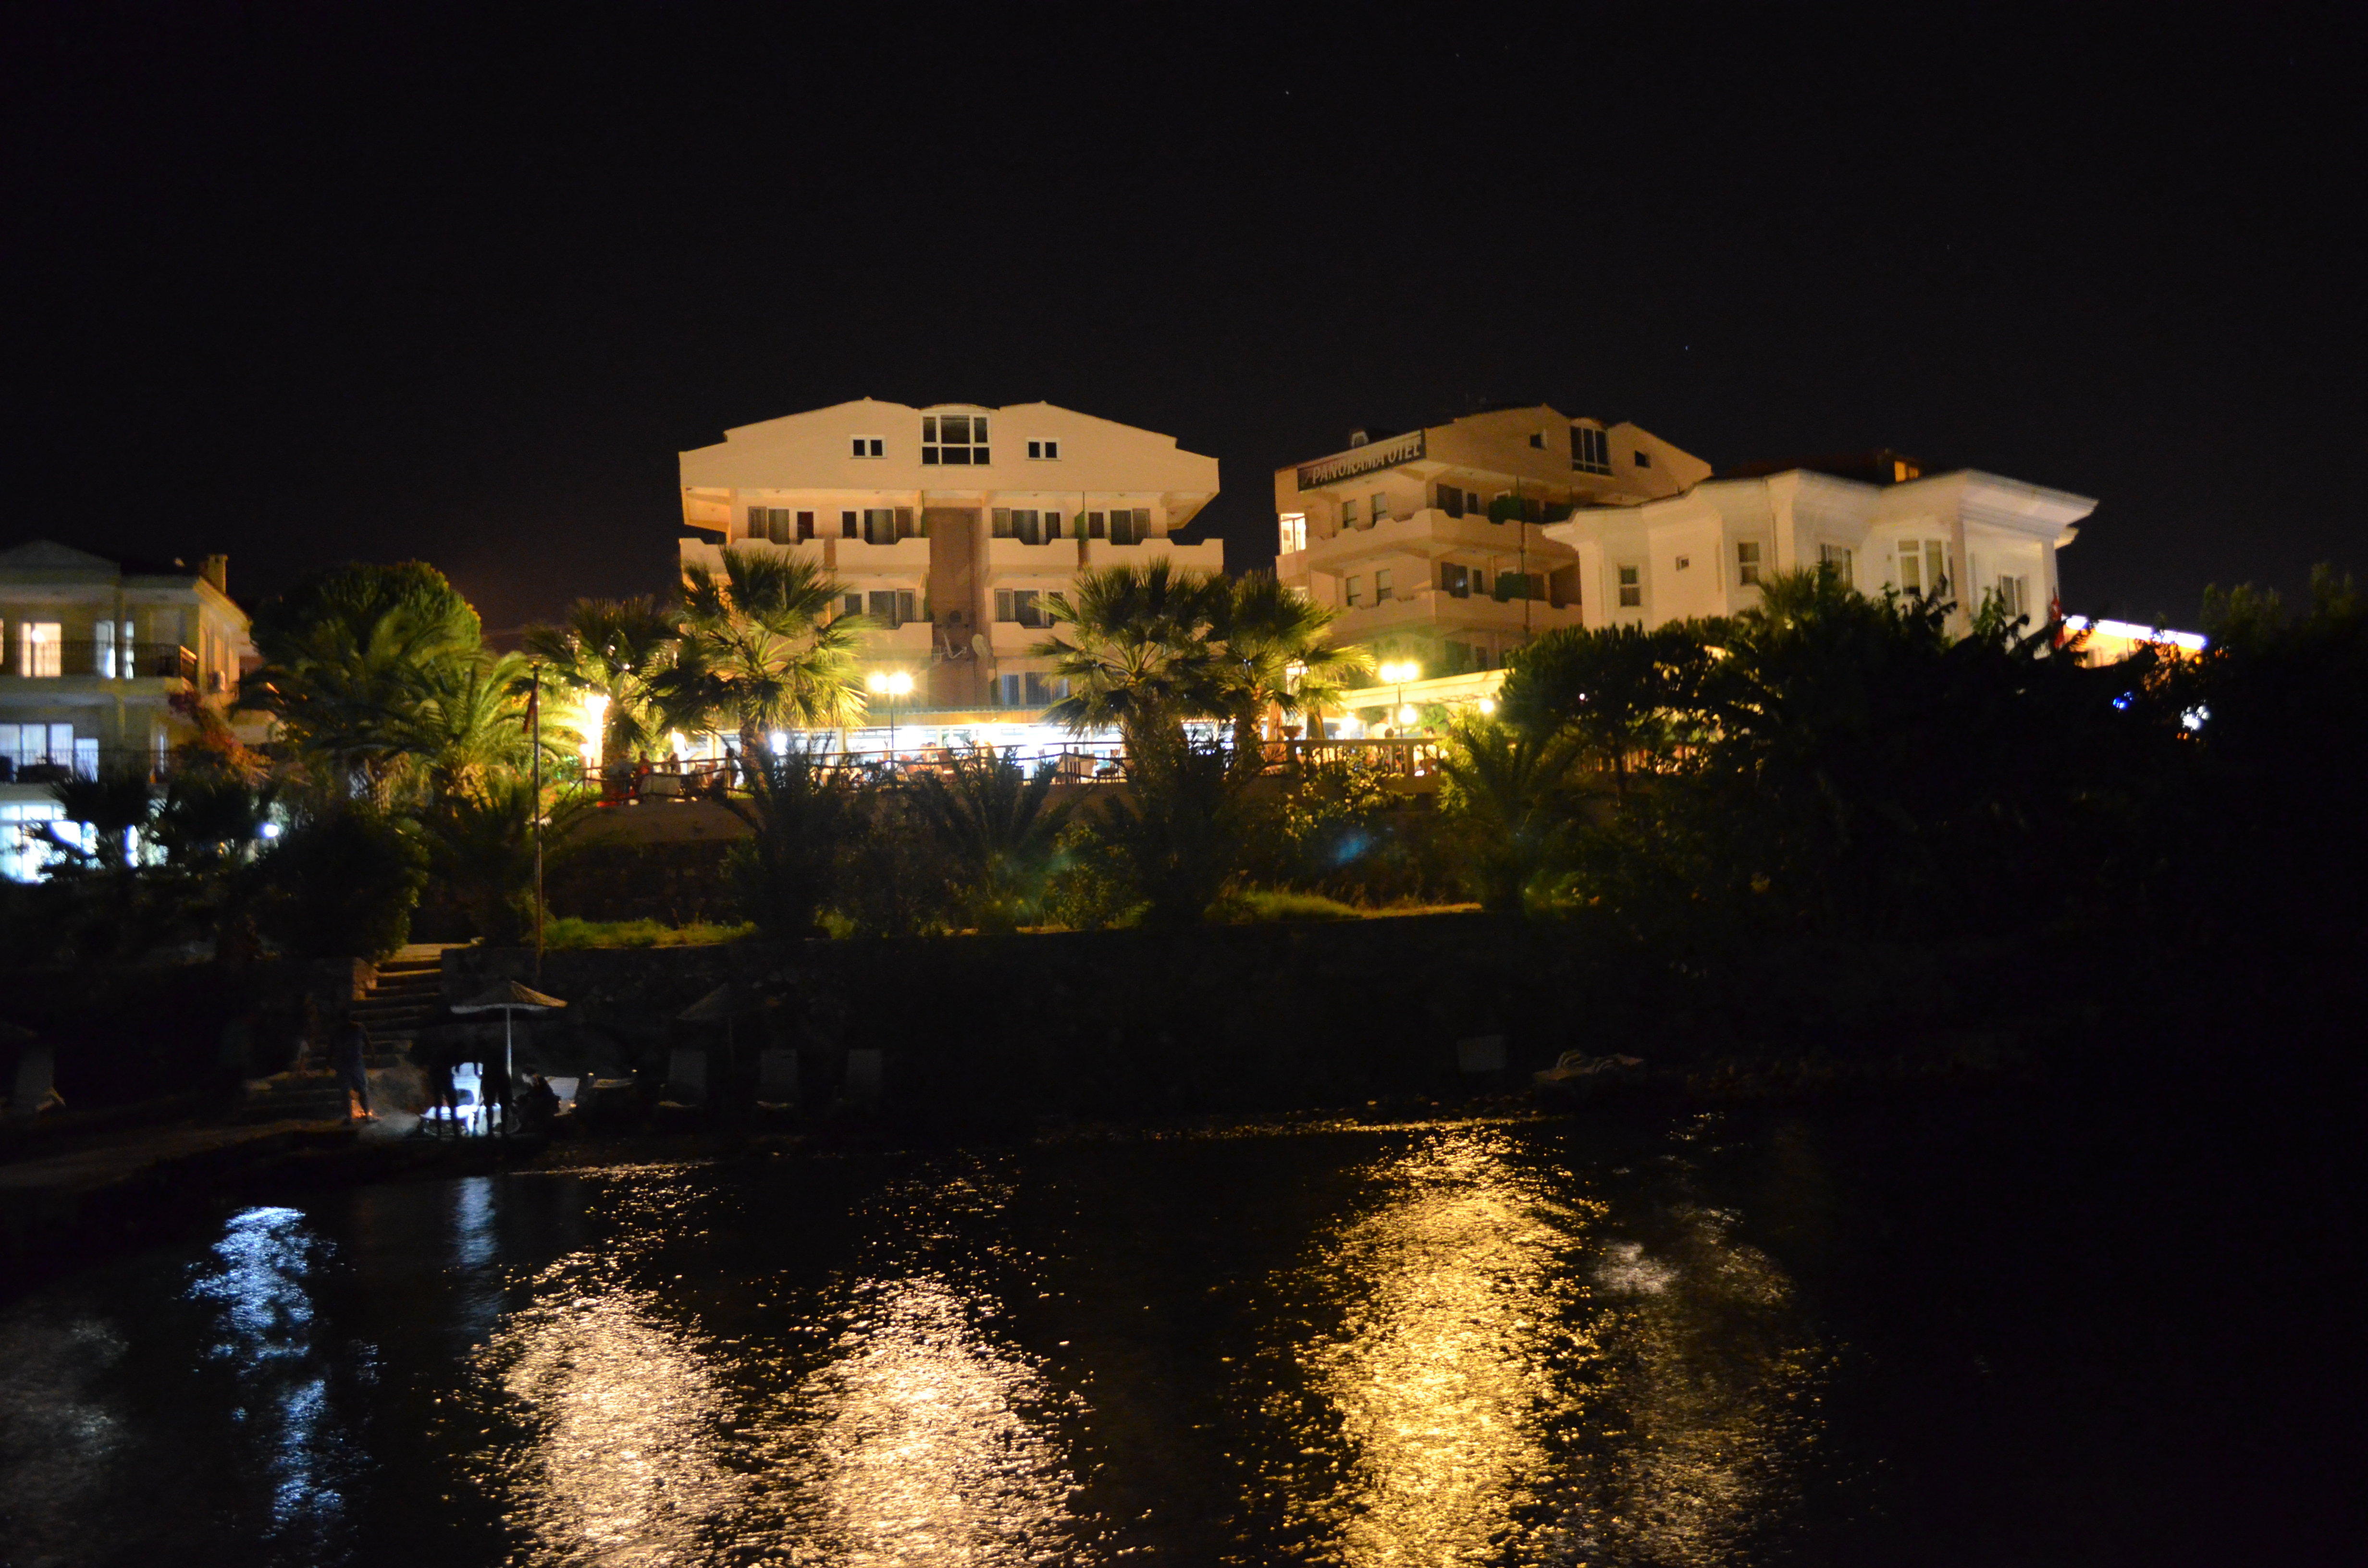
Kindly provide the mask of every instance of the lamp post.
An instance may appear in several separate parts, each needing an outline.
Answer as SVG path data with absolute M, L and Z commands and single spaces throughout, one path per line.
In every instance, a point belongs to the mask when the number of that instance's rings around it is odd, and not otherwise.
M 887 697 L 890 716 L 889 761 L 893 767 L 895 753 L 896 699 L 910 693 L 914 688 L 913 676 L 907 671 L 873 671 L 867 678 L 867 687 L 871 693 Z
M 1412 724 L 1414 710 L 1404 703 L 1404 684 L 1421 678 L 1421 671 L 1418 664 L 1408 661 L 1383 664 L 1378 672 L 1382 679 L 1396 686 L 1397 705 L 1395 716 L 1402 729 Z

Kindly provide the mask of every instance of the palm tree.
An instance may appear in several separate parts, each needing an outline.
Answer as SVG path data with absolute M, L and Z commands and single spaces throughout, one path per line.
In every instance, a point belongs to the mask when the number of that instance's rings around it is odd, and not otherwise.
M 1506 720 L 1535 741 L 1566 731 L 1576 738 L 1585 755 L 1611 767 L 1618 798 L 1625 803 L 1632 763 L 1658 766 L 1682 744 L 1701 738 L 1706 679 L 1713 662 L 1709 638 L 1723 634 L 1708 623 L 1686 622 L 1648 630 L 1634 625 L 1555 629 L 1517 652 L 1499 697 Z
M 769 733 L 792 729 L 837 729 L 861 720 L 865 704 L 855 669 L 860 631 L 870 624 L 860 617 L 838 615 L 839 584 L 812 562 L 780 556 L 725 550 L 720 574 L 700 564 L 685 568 L 682 639 L 671 665 L 651 676 L 655 703 L 671 720 L 701 725 L 728 722 L 741 737 L 743 760 L 757 757 Z
M 1233 767 L 1222 747 L 1193 743 L 1178 729 L 1144 731 L 1140 749 L 1131 755 L 1127 791 L 1107 802 L 1100 825 L 1102 838 L 1121 852 L 1138 892 L 1145 902 L 1145 922 L 1154 926 L 1180 926 L 1199 924 L 1242 865 L 1253 835 L 1252 778 Z
M 481 650 L 481 627 L 475 613 L 439 573 L 420 562 L 388 565 L 349 564 L 318 574 L 256 612 L 252 632 L 263 663 L 243 684 L 242 706 L 274 714 L 294 749 L 323 758 L 342 793 L 359 779 L 371 801 L 381 803 L 416 738 L 411 724 L 436 673 L 474 660 Z
M 1263 711 L 1312 712 L 1320 731 L 1322 705 L 1337 700 L 1350 676 L 1372 673 L 1373 657 L 1363 646 L 1335 644 L 1329 631 L 1338 613 L 1281 584 L 1271 572 L 1256 572 L 1234 582 L 1223 595 L 1212 594 L 1212 636 L 1219 644 L 1215 674 L 1229 702 L 1236 758 L 1256 758 L 1256 732 Z
M 523 694 L 529 678 L 528 661 L 522 654 L 513 653 L 440 662 L 419 672 L 419 700 L 403 727 L 430 793 L 442 798 L 480 787 L 493 775 L 524 768 L 531 762 L 533 741 L 528 728 Z
M 525 653 L 544 665 L 556 687 L 579 698 L 596 697 L 605 702 L 599 749 L 603 757 L 621 759 L 646 753 L 667 724 L 656 683 L 673 663 L 679 633 L 674 619 L 644 596 L 620 601 L 579 599 L 571 606 L 560 624 L 530 627 L 524 639 Z
M 151 826 L 155 806 L 146 774 L 114 770 L 97 777 L 74 777 L 51 784 L 49 792 L 60 807 L 63 820 L 90 828 L 95 842 L 89 850 L 45 827 L 40 831 L 47 841 L 77 862 L 86 862 L 110 871 L 129 873 L 132 866 L 133 835 Z
M 1147 753 L 1163 737 L 1181 738 L 1184 719 L 1224 710 L 1224 697 L 1210 638 L 1228 588 L 1221 576 L 1176 571 L 1166 558 L 1146 564 L 1092 569 L 1079 574 L 1070 593 L 1049 596 L 1046 604 L 1056 631 L 1030 652 L 1053 661 L 1053 675 L 1067 680 L 1071 693 L 1052 706 L 1045 717 L 1076 732 L 1111 726 L 1121 730 L 1131 758 Z
M 1559 849 L 1572 821 L 1565 793 L 1582 743 L 1566 730 L 1538 736 L 1497 720 L 1465 718 L 1453 723 L 1438 766 L 1446 785 L 1440 806 L 1465 827 L 1472 870 L 1484 909 L 1494 914 L 1521 914 L 1526 890 Z
M 750 837 L 734 846 L 726 868 L 746 914 L 770 935 L 801 937 L 814 934 L 819 914 L 836 890 L 843 856 L 863 825 L 863 798 L 845 772 L 824 767 L 819 741 L 791 744 L 777 755 L 768 745 L 751 746 L 743 758 L 750 791 L 747 799 L 727 798 L 723 803 L 753 830 Z
M 982 932 L 1009 932 L 1026 922 L 1041 905 L 1058 836 L 1068 819 L 1072 806 L 1049 799 L 1056 768 L 1049 762 L 1025 771 L 1011 752 L 974 746 L 949 755 L 943 774 L 916 778 L 915 802 L 932 836 L 955 868 L 960 898 L 973 926 Z

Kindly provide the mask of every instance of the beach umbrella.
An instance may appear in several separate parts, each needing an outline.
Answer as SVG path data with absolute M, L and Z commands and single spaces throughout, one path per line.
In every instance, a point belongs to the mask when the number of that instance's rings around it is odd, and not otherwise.
M 677 1021 L 694 1024 L 721 1023 L 724 1024 L 727 1058 L 736 1073 L 736 1046 L 733 1026 L 735 1018 L 760 1011 L 763 1004 L 762 995 L 736 982 L 728 982 L 706 994 L 677 1016 Z
M 513 1018 L 518 1012 L 541 1013 L 566 1007 L 565 1002 L 533 990 L 513 980 L 501 982 L 466 1002 L 455 1004 L 450 1010 L 457 1014 L 479 1014 L 499 1011 L 505 1017 L 505 1076 L 514 1076 Z

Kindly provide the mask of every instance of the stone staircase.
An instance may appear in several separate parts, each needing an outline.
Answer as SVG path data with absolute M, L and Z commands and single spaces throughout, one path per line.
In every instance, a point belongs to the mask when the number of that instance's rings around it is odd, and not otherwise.
M 411 944 L 377 967 L 375 981 L 364 997 L 349 1005 L 347 1016 L 361 1022 L 371 1041 L 364 1061 L 372 1085 L 374 1107 L 381 1111 L 416 1108 L 422 1079 L 407 1055 L 418 1031 L 441 1013 L 441 944 Z M 350 1110 L 347 1095 L 324 1062 L 324 1045 L 304 1069 L 249 1081 L 239 1119 L 252 1121 L 345 1119 Z

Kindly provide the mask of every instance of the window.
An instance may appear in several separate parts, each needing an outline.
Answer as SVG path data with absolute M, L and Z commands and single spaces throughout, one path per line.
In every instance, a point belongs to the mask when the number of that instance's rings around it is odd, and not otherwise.
M 25 622 L 20 624 L 18 674 L 30 677 L 56 677 L 62 675 L 63 642 L 62 623 Z
M 851 593 L 844 595 L 842 601 L 842 613 L 847 616 L 857 616 L 863 613 L 863 597 L 860 594 Z
M 1634 565 L 1622 565 L 1617 568 L 1617 598 L 1619 607 L 1624 608 L 1642 608 L 1641 567 Z
M 1042 594 L 1041 590 L 1017 590 L 1000 589 L 996 592 L 996 618 L 999 621 L 1013 622 L 1030 628 L 1044 628 L 1052 624 L 1042 605 Z
M 991 513 L 991 530 L 993 537 L 1015 539 L 1027 544 L 1040 544 L 1061 538 L 1060 514 L 1056 512 L 1040 512 L 1034 509 L 994 508 Z
M 1370 526 L 1375 526 L 1388 519 L 1390 516 L 1386 494 L 1376 493 L 1371 497 L 1370 518 Z
M 1737 572 L 1737 585 L 1744 586 L 1756 586 L 1759 584 L 1761 564 L 1761 546 L 1759 541 L 1738 541 L 1736 548 Z
M 1472 574 L 1466 566 L 1452 562 L 1441 562 L 1440 569 L 1441 589 L 1452 597 L 1461 598 L 1468 597 L 1471 592 L 1470 580 Z
M 1600 428 L 1575 425 L 1572 428 L 1572 465 L 1574 471 L 1608 475 L 1611 471 L 1610 462 L 1607 432 Z
M 866 542 L 873 544 L 893 544 L 900 537 L 899 512 L 903 513 L 905 519 L 903 533 L 909 533 L 910 508 L 869 508 L 862 512 L 862 538 Z
M 1545 444 L 1545 437 L 1543 432 L 1533 432 L 1529 437 L 1529 443 L 1531 448 L 1543 450 Z
M 1374 592 L 1374 601 L 1376 605 L 1388 601 L 1392 597 L 1393 588 L 1392 580 L 1394 572 L 1390 569 L 1379 569 L 1373 574 Z
M 871 592 L 868 597 L 870 617 L 885 627 L 894 628 L 916 620 L 916 594 L 908 590 L 882 590 Z
M 1902 540 L 1896 547 L 1896 584 L 1903 592 L 1928 597 L 1938 597 L 1945 588 L 1947 551 L 1943 540 Z
M 1460 487 L 1443 484 L 1437 487 L 1438 508 L 1452 517 L 1461 517 L 1465 515 L 1465 494 Z
M 1470 582 L 1472 593 L 1485 595 L 1488 590 L 1486 573 L 1484 568 L 1473 567 L 1470 572 Z
M 1363 604 L 1363 580 L 1360 576 L 1349 575 L 1344 579 L 1345 601 L 1347 608 L 1361 608 Z
M 2029 614 L 2028 578 L 2019 575 L 1999 577 L 1997 581 L 1995 594 L 1998 607 L 2009 620 L 2021 619 Z
M 1633 465 L 1639 469 L 1648 469 L 1653 466 L 1650 452 L 1639 449 L 1632 452 Z
M 1357 504 L 1352 500 L 1343 500 L 1340 504 L 1340 527 L 1343 531 L 1352 530 L 1358 528 Z
M 1109 515 L 1110 540 L 1114 544 L 1133 544 L 1150 536 L 1150 513 L 1148 508 L 1112 509 Z
M 860 514 L 854 510 L 842 510 L 841 515 L 841 537 L 847 539 L 857 539 L 860 537 Z
M 1680 555 L 1675 558 L 1674 564 L 1675 571 L 1684 572 L 1690 569 L 1691 560 L 1689 556 Z
M 859 436 L 851 438 L 852 458 L 884 458 L 884 441 L 882 437 Z
M 1854 554 L 1850 548 L 1820 542 L 1820 569 L 1830 574 L 1839 582 L 1846 585 L 1854 583 Z
M 1300 551 L 1306 549 L 1306 521 L 1304 513 L 1288 513 L 1280 515 L 1280 552 L 1285 554 Z
M 989 463 L 987 415 L 924 415 L 922 422 L 922 460 L 925 465 L 984 466 Z
M 1058 460 L 1060 457 L 1059 441 L 1054 439 L 1037 439 L 1027 442 L 1027 456 L 1031 460 Z
M 800 540 L 810 540 L 815 537 L 815 513 L 809 510 L 802 510 L 795 513 L 795 538 Z

